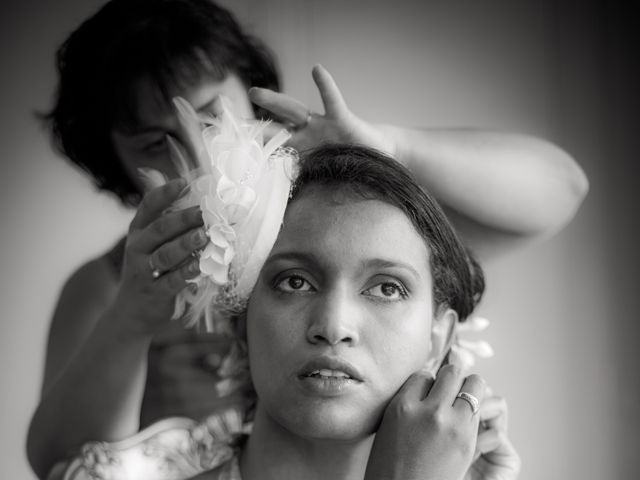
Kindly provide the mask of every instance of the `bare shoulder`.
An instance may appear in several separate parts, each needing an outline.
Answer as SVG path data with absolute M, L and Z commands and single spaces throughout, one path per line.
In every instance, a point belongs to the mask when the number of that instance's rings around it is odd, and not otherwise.
M 69 277 L 63 288 L 53 315 L 49 331 L 43 387 L 43 392 L 66 364 L 78 347 L 86 338 L 96 325 L 97 320 L 114 298 L 118 282 L 118 275 L 109 256 L 105 254 L 84 264 Z
M 86 263 L 78 268 L 67 280 L 62 291 L 57 308 L 69 306 L 67 303 L 71 302 L 73 309 L 84 304 L 96 306 L 99 304 L 110 301 L 117 285 L 118 281 L 118 275 L 112 263 L 106 254 Z

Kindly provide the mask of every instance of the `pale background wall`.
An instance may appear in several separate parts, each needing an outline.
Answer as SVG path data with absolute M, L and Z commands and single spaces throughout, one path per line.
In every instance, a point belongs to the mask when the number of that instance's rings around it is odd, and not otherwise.
M 475 125 L 527 132 L 559 142 L 579 160 L 591 179 L 591 193 L 575 221 L 562 234 L 486 265 L 489 289 L 481 312 L 494 321 L 486 335 L 497 351 L 496 358 L 479 366 L 492 385 L 509 399 L 511 436 L 524 460 L 522 479 L 580 479 L 640 478 L 637 461 L 640 402 L 638 376 L 636 278 L 640 264 L 635 239 L 639 232 L 639 168 L 631 158 L 632 112 L 637 112 L 637 71 L 632 68 L 631 18 L 623 11 L 587 2 L 491 1 L 225 0 L 241 20 L 279 54 L 287 91 L 321 109 L 309 74 L 312 63 L 321 62 L 333 72 L 353 110 L 371 120 L 417 126 Z M 25 431 L 38 397 L 48 320 L 63 281 L 77 265 L 107 248 L 124 231 L 129 215 L 110 198 L 95 194 L 87 181 L 51 153 L 48 142 L 32 117 L 33 110 L 47 108 L 55 83 L 52 53 L 71 28 L 104 2 L 96 0 L 60 0 L 55 2 L 4 0 L 0 9 L 0 276 L 0 478 L 32 478 L 24 455 Z

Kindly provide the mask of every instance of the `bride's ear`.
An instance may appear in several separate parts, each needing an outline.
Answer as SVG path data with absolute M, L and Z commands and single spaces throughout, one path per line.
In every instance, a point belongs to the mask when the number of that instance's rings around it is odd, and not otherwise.
M 430 352 L 426 363 L 425 368 L 435 376 L 445 356 L 449 350 L 454 340 L 455 327 L 458 320 L 458 314 L 451 308 L 438 310 L 438 314 L 434 317 L 431 332 Z

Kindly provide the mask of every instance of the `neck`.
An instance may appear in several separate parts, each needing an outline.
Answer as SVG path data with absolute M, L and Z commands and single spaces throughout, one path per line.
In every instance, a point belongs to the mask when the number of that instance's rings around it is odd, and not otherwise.
M 253 430 L 243 450 L 240 460 L 240 467 L 243 480 L 295 480 L 303 478 L 307 480 L 363 480 L 374 434 L 356 440 L 343 441 L 302 438 L 289 431 L 272 419 L 258 404 Z

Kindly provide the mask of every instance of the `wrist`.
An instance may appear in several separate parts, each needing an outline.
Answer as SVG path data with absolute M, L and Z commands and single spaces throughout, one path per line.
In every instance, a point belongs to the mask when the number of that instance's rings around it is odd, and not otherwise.
M 403 141 L 404 133 L 404 129 L 388 124 L 378 124 L 374 126 L 379 130 L 380 134 L 383 139 L 382 141 L 386 146 L 385 151 L 403 166 L 408 167 L 408 158 L 404 148 L 405 142 Z
M 155 333 L 152 327 L 153 322 L 134 309 L 128 308 L 117 301 L 110 305 L 101 317 L 98 326 L 102 334 L 112 337 L 117 342 L 150 344 L 152 338 Z

